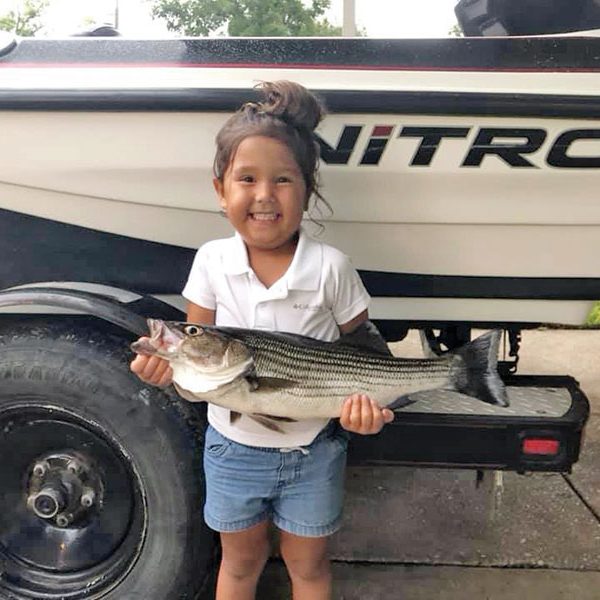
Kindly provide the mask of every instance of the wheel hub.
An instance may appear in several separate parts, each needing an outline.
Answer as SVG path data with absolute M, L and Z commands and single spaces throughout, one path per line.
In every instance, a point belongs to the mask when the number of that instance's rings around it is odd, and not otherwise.
M 83 525 L 88 517 L 102 505 L 102 482 L 90 458 L 72 451 L 61 453 L 45 454 L 34 462 L 28 484 L 27 497 L 27 507 L 38 517 L 52 523 L 61 528 Z
M 0 481 L 2 485 L 0 496 L 0 561 L 5 571 L 0 573 L 0 597 L 4 589 L 19 591 L 22 598 L 78 598 L 89 597 L 110 586 L 124 574 L 136 558 L 143 539 L 146 521 L 145 504 L 129 462 L 110 435 L 95 424 L 58 407 L 29 405 L 12 405 L 0 411 L 0 456 L 8 458 L 0 462 Z

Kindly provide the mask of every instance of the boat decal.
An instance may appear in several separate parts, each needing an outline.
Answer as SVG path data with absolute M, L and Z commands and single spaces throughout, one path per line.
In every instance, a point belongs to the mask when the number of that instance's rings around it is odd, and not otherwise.
M 508 127 L 480 127 L 473 140 L 465 150 L 464 159 L 456 166 L 465 167 L 480 167 L 487 156 L 496 156 L 512 168 L 538 168 L 530 158 L 524 157 L 540 150 L 547 138 L 547 130 L 540 128 Z M 396 138 L 415 138 L 419 143 L 408 166 L 415 167 L 431 166 L 436 152 L 444 139 L 466 138 L 471 131 L 471 127 L 431 126 L 400 126 Z M 600 156 L 571 156 L 569 152 L 573 144 L 580 141 L 600 139 L 600 128 L 581 128 L 562 131 L 557 137 L 549 142 L 545 160 L 549 166 L 560 168 L 600 168 Z M 339 165 L 347 165 L 358 145 L 359 138 L 364 126 L 344 125 L 336 146 L 332 146 L 322 138 L 317 137 L 321 148 L 321 157 L 326 164 Z M 361 152 L 360 165 L 378 165 L 391 137 L 396 125 L 376 125 Z

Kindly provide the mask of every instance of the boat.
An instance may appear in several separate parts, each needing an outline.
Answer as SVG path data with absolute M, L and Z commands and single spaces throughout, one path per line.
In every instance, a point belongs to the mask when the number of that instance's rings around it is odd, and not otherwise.
M 257 97 L 254 87 L 261 80 L 292 79 L 321 95 L 330 113 L 317 131 L 322 151 L 321 182 L 332 212 L 312 213 L 305 228 L 350 255 L 373 298 L 372 317 L 383 322 L 425 327 L 459 324 L 528 327 L 546 323 L 582 327 L 600 294 L 600 264 L 597 259 L 600 234 L 600 204 L 596 198 L 600 175 L 600 38 L 592 34 L 421 39 L 319 38 L 186 38 L 162 40 L 134 40 L 122 38 L 7 39 L 0 50 L 0 253 L 13 258 L 0 265 L 0 288 L 50 281 L 86 282 L 158 296 L 176 305 L 196 248 L 208 240 L 232 234 L 227 221 L 221 217 L 211 184 L 215 133 L 240 103 Z
M 471 406 L 444 390 L 409 406 L 377 436 L 353 436 L 349 462 L 365 466 L 402 465 L 481 470 L 518 472 L 569 472 L 579 456 L 590 404 L 574 378 L 563 375 L 515 375 L 520 329 L 547 324 L 582 327 L 600 294 L 600 204 L 596 198 L 600 166 L 600 39 L 592 32 L 563 35 L 567 28 L 592 29 L 599 19 L 547 31 L 539 24 L 517 32 L 506 1 L 460 0 L 456 12 L 468 37 L 441 39 L 296 38 L 131 40 L 121 36 L 75 36 L 64 40 L 0 38 L 0 311 L 0 391 L 0 598 L 199 599 L 211 583 L 216 539 L 202 520 L 204 415 L 174 393 L 143 384 L 130 370 L 130 343 L 146 331 L 145 317 L 182 318 L 180 293 L 198 245 L 232 233 L 211 188 L 214 135 L 239 104 L 255 98 L 259 80 L 294 79 L 322 96 L 330 112 L 319 129 L 323 192 L 333 211 L 308 214 L 305 228 L 350 255 L 374 300 L 369 312 L 388 340 L 398 339 L 410 328 L 420 328 L 430 348 L 438 354 L 465 341 L 476 325 L 507 330 L 511 350 L 498 365 L 511 399 L 511 407 Z M 536 0 L 520 0 L 532 18 Z M 501 477 L 494 473 L 494 498 L 499 498 Z

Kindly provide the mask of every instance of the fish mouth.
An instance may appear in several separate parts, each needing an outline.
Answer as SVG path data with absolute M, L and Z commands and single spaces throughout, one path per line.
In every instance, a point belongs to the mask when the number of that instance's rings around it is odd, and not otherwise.
M 185 338 L 184 333 L 168 326 L 162 319 L 147 319 L 150 334 L 149 344 L 155 349 L 157 354 L 172 355 L 178 351 Z

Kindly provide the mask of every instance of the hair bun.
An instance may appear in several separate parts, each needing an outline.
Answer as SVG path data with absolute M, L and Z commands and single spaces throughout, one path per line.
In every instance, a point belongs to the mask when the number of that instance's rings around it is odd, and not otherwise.
M 259 104 L 260 110 L 277 117 L 297 128 L 301 129 L 314 130 L 323 118 L 325 111 L 319 100 L 310 92 L 302 86 L 294 82 L 282 80 L 283 81 L 263 82 L 255 86 L 264 94 L 265 100 Z

